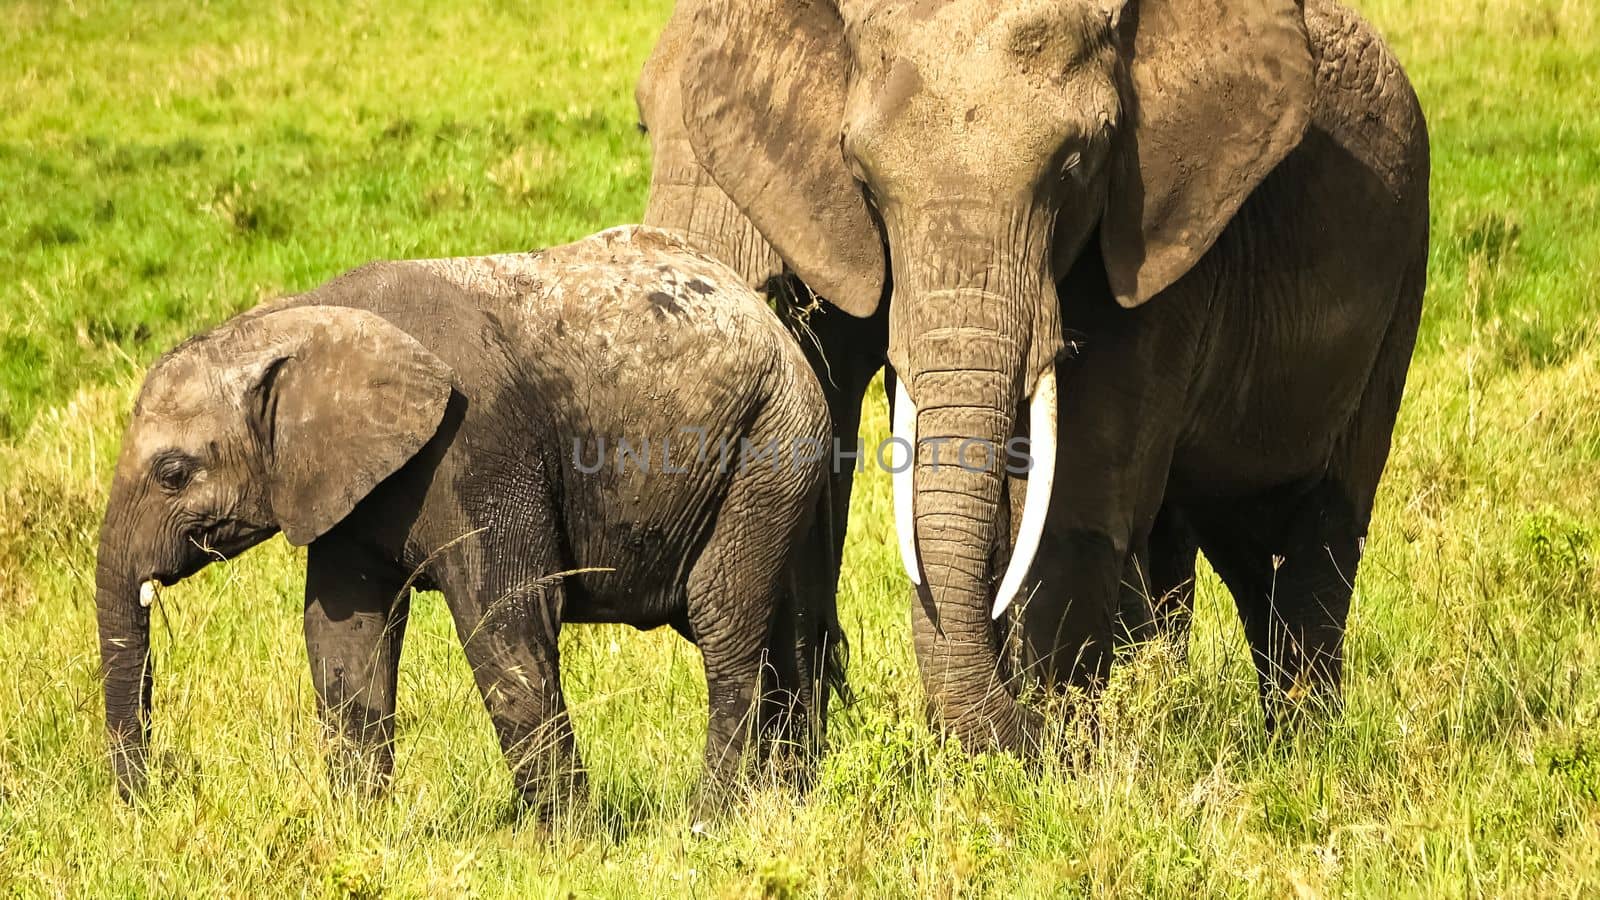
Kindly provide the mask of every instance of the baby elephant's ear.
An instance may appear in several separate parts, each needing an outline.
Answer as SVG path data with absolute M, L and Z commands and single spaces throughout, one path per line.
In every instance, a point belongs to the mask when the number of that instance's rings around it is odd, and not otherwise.
M 291 545 L 307 545 L 346 517 L 361 499 L 411 459 L 436 434 L 451 392 L 451 369 L 412 337 L 372 312 L 341 307 L 309 306 L 269 313 L 255 323 L 273 352 L 248 400 L 248 410 L 264 448 L 268 499 L 276 522 Z

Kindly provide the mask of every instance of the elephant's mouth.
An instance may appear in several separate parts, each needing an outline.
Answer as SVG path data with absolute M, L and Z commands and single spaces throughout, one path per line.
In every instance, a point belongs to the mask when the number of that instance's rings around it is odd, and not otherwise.
M 221 524 L 193 529 L 185 533 L 180 539 L 179 561 L 171 566 L 155 568 L 139 579 L 139 583 L 154 582 L 163 587 L 169 587 L 196 574 L 211 563 L 229 560 L 252 548 L 277 532 L 275 527 L 243 527 L 234 523 Z
M 186 563 L 179 567 L 154 571 L 135 581 L 142 586 L 147 584 L 157 587 L 170 587 L 191 576 L 204 567 L 205 561 L 197 563 Z
M 235 526 L 227 529 L 225 533 L 216 531 L 204 537 L 196 538 L 195 543 L 202 561 L 200 566 L 213 562 L 230 559 L 248 550 L 277 533 L 275 527 L 244 529 Z

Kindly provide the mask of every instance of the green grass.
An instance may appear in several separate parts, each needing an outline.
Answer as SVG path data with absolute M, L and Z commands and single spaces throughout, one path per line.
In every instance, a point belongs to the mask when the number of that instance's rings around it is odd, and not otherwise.
M 142 811 L 114 802 L 104 761 L 91 590 L 94 537 L 120 429 L 143 365 L 185 335 L 273 294 L 304 288 L 369 259 L 515 249 L 560 242 L 639 215 L 648 178 L 647 142 L 635 132 L 631 83 L 666 12 L 667 0 L 445 6 L 396 1 L 8 3 L 0 39 L 0 536 L 0 889 L 31 895 L 317 894 L 757 895 L 1364 894 L 1564 896 L 1600 892 L 1600 313 L 1595 271 L 1600 217 L 1600 8 L 1585 0 L 1363 0 L 1417 81 L 1434 133 L 1434 245 L 1428 314 L 1351 624 L 1345 717 L 1289 747 L 1264 743 L 1241 635 L 1225 592 L 1205 574 L 1192 663 L 1180 668 L 1156 648 L 1122 667 L 1105 701 L 1101 748 L 1074 768 L 967 756 L 930 738 L 924 722 L 883 475 L 869 475 L 858 493 L 841 600 L 860 703 L 840 715 L 818 788 L 806 803 L 763 792 L 705 837 L 688 833 L 686 803 L 704 729 L 698 654 L 674 636 L 603 627 L 568 629 L 565 674 L 594 781 L 595 807 L 550 832 L 510 818 L 509 780 L 440 600 L 421 599 L 403 661 L 398 779 L 391 797 L 371 804 L 328 795 L 299 623 L 301 556 L 277 541 L 165 593 L 157 615 L 156 787 Z

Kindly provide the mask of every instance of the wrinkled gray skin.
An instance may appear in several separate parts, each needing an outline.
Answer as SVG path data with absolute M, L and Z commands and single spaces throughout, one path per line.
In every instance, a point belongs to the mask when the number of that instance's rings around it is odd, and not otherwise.
M 1000 440 L 1026 429 L 1028 401 L 1048 368 L 1059 383 L 1057 471 L 1043 536 L 1023 594 L 1021 660 L 1050 687 L 1098 687 L 1107 676 L 1119 609 L 1134 638 L 1187 629 L 1196 549 L 1202 547 L 1233 593 L 1254 655 L 1269 729 L 1307 706 L 1337 704 L 1348 602 L 1411 355 L 1424 287 L 1428 220 L 1428 136 L 1416 98 L 1398 63 L 1366 22 L 1330 0 L 780 0 L 680 0 L 639 85 L 640 112 L 657 152 L 647 222 L 678 229 L 761 285 L 780 270 L 829 301 L 812 364 L 850 377 L 825 384 L 838 432 L 853 433 L 864 377 L 884 353 L 915 404 L 917 437 Z M 1027 745 L 1037 719 L 1014 701 L 988 609 L 1020 516 L 1025 479 L 932 465 L 925 445 L 915 467 L 913 521 L 922 579 L 912 611 L 917 655 L 936 719 L 971 749 Z
M 560 685 L 557 636 L 566 622 L 622 622 L 646 629 L 669 624 L 701 647 L 709 686 L 708 785 L 714 793 L 737 773 L 759 675 L 764 690 L 755 714 L 763 754 L 775 747 L 801 765 L 821 740 L 831 682 L 838 684 L 835 615 L 827 545 L 801 542 L 826 515 L 825 469 L 806 448 L 827 438 L 826 407 L 805 361 L 770 310 L 735 274 L 662 232 L 629 226 L 540 253 L 368 264 L 311 292 L 254 309 L 179 347 L 153 366 L 140 394 L 116 469 L 97 558 L 97 599 L 107 719 L 117 786 L 126 799 L 144 785 L 152 681 L 148 611 L 137 600 L 142 581 L 170 584 L 281 531 L 292 544 L 309 546 L 304 629 L 321 716 L 336 741 L 335 775 L 381 786 L 390 773 L 396 675 L 412 587 L 443 591 L 523 801 L 547 810 L 582 778 Z M 802 451 L 739 466 L 740 439 Z M 618 440 L 650 444 L 648 474 L 633 457 L 617 465 Z M 704 455 L 697 437 L 679 430 L 706 428 Z

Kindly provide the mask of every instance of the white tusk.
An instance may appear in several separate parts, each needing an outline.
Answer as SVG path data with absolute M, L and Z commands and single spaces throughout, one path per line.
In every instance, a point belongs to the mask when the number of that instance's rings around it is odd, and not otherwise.
M 897 379 L 893 419 L 893 442 L 894 453 L 893 476 L 894 512 L 901 557 L 910 581 L 915 585 L 921 585 L 920 570 L 915 538 L 913 471 L 916 458 L 916 409 L 906 389 L 904 379 Z
M 141 583 L 139 591 L 139 602 L 141 607 L 148 608 L 152 606 L 159 596 L 159 584 L 154 580 L 148 580 Z
M 1030 405 L 1030 452 L 1032 463 L 1028 479 L 1021 522 L 1015 547 L 995 598 L 993 617 L 998 619 L 1014 600 L 1030 570 L 1040 542 L 1052 494 L 1057 442 L 1057 391 L 1055 371 L 1051 366 L 1038 379 Z

